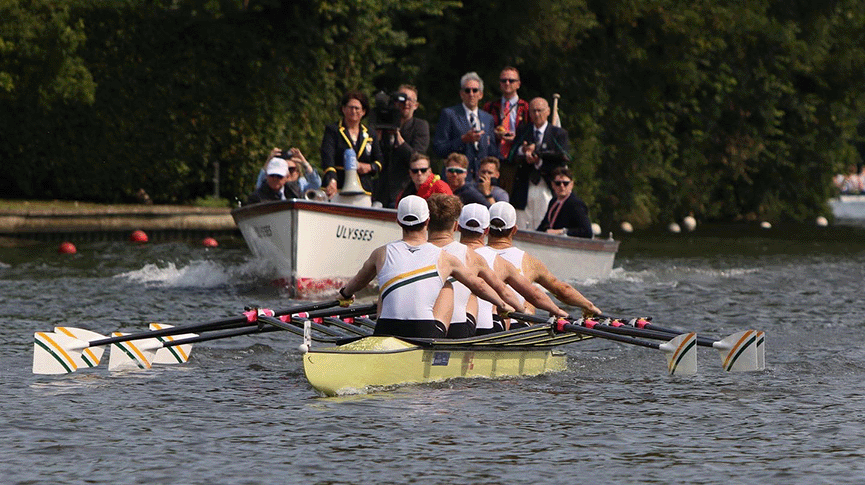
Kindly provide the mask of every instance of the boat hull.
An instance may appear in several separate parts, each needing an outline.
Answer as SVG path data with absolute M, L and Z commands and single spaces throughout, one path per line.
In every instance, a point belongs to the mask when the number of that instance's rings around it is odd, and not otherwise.
M 312 349 L 303 355 L 304 372 L 309 383 L 321 393 L 328 396 L 365 392 L 372 389 L 393 387 L 399 385 L 437 382 L 457 378 L 495 378 L 521 376 L 533 376 L 566 370 L 566 357 L 564 353 L 550 348 L 516 347 L 476 348 L 453 346 L 424 347 L 393 337 L 373 336 L 363 338 L 345 345 Z
M 829 203 L 835 218 L 842 220 L 848 220 L 865 221 L 865 195 L 842 195 L 837 198 L 829 200 Z
M 391 209 L 365 208 L 305 200 L 289 200 L 250 205 L 232 211 L 232 215 L 252 253 L 256 256 L 270 261 L 274 265 L 279 282 L 293 289 L 297 297 L 306 298 L 336 290 L 355 274 L 373 249 L 401 238 L 401 230 L 396 223 L 396 211 Z M 514 244 L 543 261 L 557 277 L 567 281 L 608 278 L 611 272 L 619 242 L 612 240 L 586 239 L 559 236 L 531 231 L 521 231 L 516 234 Z

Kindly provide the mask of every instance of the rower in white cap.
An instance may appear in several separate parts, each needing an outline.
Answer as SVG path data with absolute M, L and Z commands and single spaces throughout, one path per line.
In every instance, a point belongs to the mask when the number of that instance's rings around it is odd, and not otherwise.
M 427 242 L 427 229 L 429 222 L 429 209 L 425 199 L 411 195 L 403 198 L 398 205 L 397 218 L 403 233 L 402 239 L 375 249 L 358 272 L 339 292 L 347 305 L 354 299 L 354 293 L 365 287 L 377 276 L 379 285 L 379 313 L 374 334 L 428 338 L 445 338 L 453 310 L 453 291 L 442 291 L 448 278 L 452 277 L 469 288 L 473 293 L 507 311 L 513 311 L 512 307 L 506 304 L 493 289 L 452 255 Z
M 518 268 L 527 279 L 539 284 L 564 304 L 582 308 L 585 315 L 597 315 L 603 313 L 596 306 L 578 291 L 571 286 L 555 277 L 541 261 L 518 248 L 513 246 L 513 236 L 517 232 L 516 221 L 516 212 L 513 206 L 507 202 L 497 202 L 489 208 L 490 222 L 488 241 L 488 246 L 496 250 L 498 254 Z
M 525 311 L 525 301 L 556 316 L 567 316 L 567 312 L 559 308 L 543 291 L 522 275 L 521 271 L 508 261 L 501 257 L 496 250 L 484 245 L 484 239 L 489 230 L 490 213 L 485 206 L 478 204 L 469 204 L 463 207 L 458 222 L 458 226 L 460 233 L 460 242 L 473 249 L 476 254 L 482 257 L 498 278 L 505 282 L 520 295 L 520 304 L 517 311 Z M 493 309 L 491 303 L 482 300 L 478 302 L 478 310 L 476 322 L 476 336 L 505 330 L 503 321 L 493 318 Z

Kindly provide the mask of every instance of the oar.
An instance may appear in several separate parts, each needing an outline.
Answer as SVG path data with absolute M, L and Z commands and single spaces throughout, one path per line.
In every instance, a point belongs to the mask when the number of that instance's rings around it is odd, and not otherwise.
M 696 343 L 700 346 L 714 348 L 719 352 L 723 367 L 726 371 L 741 372 L 765 370 L 765 332 L 754 330 L 746 330 L 729 335 L 722 339 L 717 340 L 707 337 L 699 337 Z M 660 333 L 664 337 L 683 334 L 683 331 L 662 327 L 651 322 L 651 318 L 620 319 L 602 315 L 598 317 L 611 321 L 609 325 L 620 328 L 625 325 L 631 326 L 635 329 L 644 329 Z
M 149 368 L 156 358 L 157 351 L 165 347 L 164 343 L 173 340 L 165 337 L 178 336 L 185 338 L 195 336 L 194 332 L 226 329 L 239 326 L 256 326 L 259 313 L 287 314 L 311 311 L 335 306 L 339 304 L 338 300 L 305 304 L 273 312 L 268 310 L 246 311 L 244 316 L 173 327 L 165 325 L 150 331 L 124 335 L 115 332 L 110 338 L 88 330 L 71 327 L 56 327 L 54 332 L 35 332 L 34 340 L 33 374 L 61 374 L 74 372 L 82 367 L 94 367 L 99 364 L 103 351 L 102 346 L 114 344 L 118 348 L 117 356 L 113 355 L 109 366 L 111 370 L 124 367 L 131 363 L 140 368 Z M 170 363 L 187 361 L 189 352 L 188 347 L 185 352 L 174 352 L 179 358 L 170 355 L 160 358 L 159 362 Z
M 555 331 L 561 333 L 567 331 L 644 347 L 664 351 L 668 364 L 668 370 L 671 375 L 682 375 L 695 374 L 697 369 L 696 350 L 696 333 L 690 333 L 677 336 L 665 343 L 660 344 L 630 337 L 595 328 L 589 328 L 561 319 L 552 321 L 538 316 L 514 312 L 507 316 L 520 320 L 537 323 L 550 323 Z

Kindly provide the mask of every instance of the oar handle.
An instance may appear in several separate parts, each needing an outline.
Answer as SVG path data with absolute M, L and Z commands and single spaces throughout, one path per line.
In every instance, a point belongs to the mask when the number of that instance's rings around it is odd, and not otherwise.
M 563 319 L 552 322 L 552 325 L 555 331 L 560 332 L 569 331 L 575 333 L 597 337 L 620 342 L 656 349 L 660 349 L 660 344 L 644 341 L 598 329 L 588 328 L 578 325 L 570 323 Z M 507 316 L 520 320 L 536 323 L 550 323 L 550 319 L 528 314 L 516 312 L 511 312 Z

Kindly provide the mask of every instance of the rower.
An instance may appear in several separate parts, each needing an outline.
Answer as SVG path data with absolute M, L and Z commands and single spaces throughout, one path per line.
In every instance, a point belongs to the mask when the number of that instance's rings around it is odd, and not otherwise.
M 478 204 L 469 204 L 463 207 L 458 222 L 460 241 L 481 256 L 496 275 L 518 293 L 521 298 L 520 310 L 524 310 L 525 301 L 556 316 L 567 317 L 567 312 L 561 309 L 551 300 L 547 294 L 522 275 L 521 271 L 512 264 L 500 256 L 496 250 L 484 245 L 484 240 L 489 230 L 490 213 L 485 206 Z M 505 330 L 503 321 L 493 318 L 493 306 L 488 302 L 482 300 L 478 302 L 478 311 L 476 325 L 476 335 L 483 335 Z
M 516 221 L 516 212 L 513 206 L 507 202 L 497 202 L 490 207 L 490 226 L 488 240 L 488 246 L 496 250 L 498 254 L 518 268 L 528 280 L 539 284 L 559 300 L 565 304 L 582 308 L 584 314 L 595 315 L 603 313 L 596 306 L 578 291 L 571 286 L 555 277 L 541 261 L 520 249 L 513 246 L 513 236 L 517 232 Z
M 426 200 L 412 195 L 402 198 L 398 205 L 397 220 L 402 229 L 402 239 L 375 249 L 356 274 L 339 292 L 345 306 L 354 301 L 354 293 L 365 287 L 377 276 L 379 285 L 379 313 L 374 335 L 387 335 L 426 338 L 445 338 L 453 310 L 453 291 L 442 291 L 448 278 L 452 277 L 464 284 L 475 294 L 508 311 L 513 311 L 489 286 L 456 258 L 427 241 L 427 230 L 429 222 L 429 210 Z
M 455 240 L 454 235 L 462 207 L 460 199 L 454 195 L 434 194 L 427 199 L 430 212 L 429 233 L 428 238 L 429 242 L 456 257 L 474 273 L 480 277 L 506 301 L 512 306 L 522 311 L 522 300 L 490 269 L 485 260 L 464 244 Z M 455 281 L 452 286 L 454 307 L 447 336 L 451 338 L 467 338 L 475 335 L 476 322 L 480 303 L 466 286 Z M 449 282 L 444 291 L 448 291 Z

